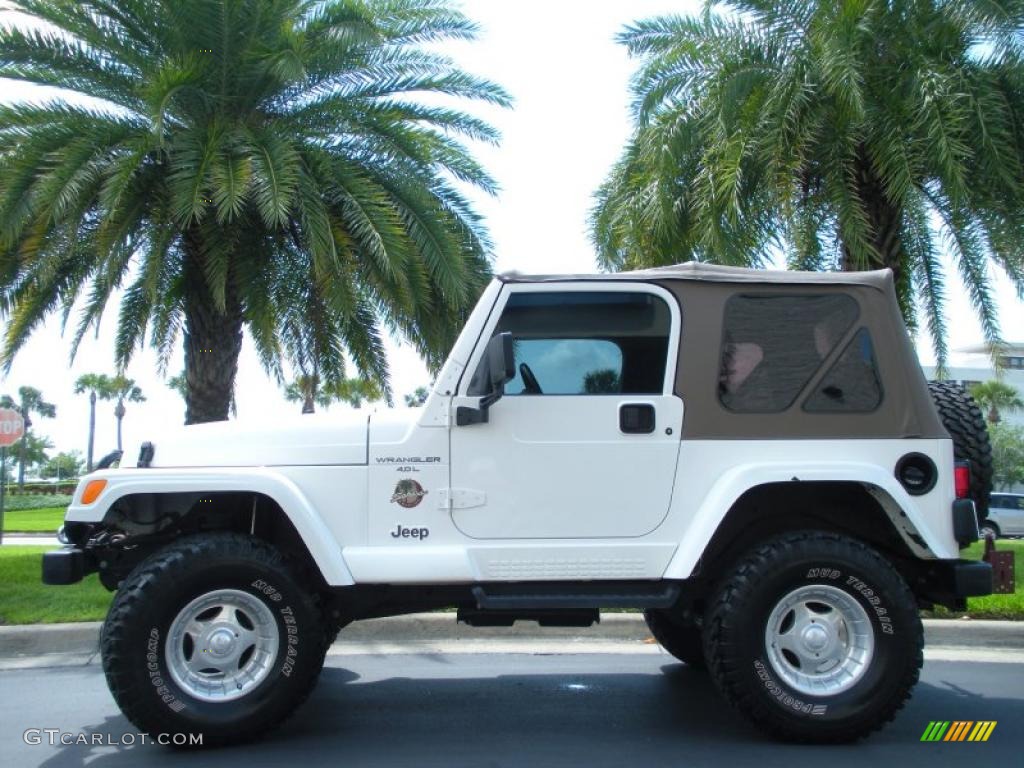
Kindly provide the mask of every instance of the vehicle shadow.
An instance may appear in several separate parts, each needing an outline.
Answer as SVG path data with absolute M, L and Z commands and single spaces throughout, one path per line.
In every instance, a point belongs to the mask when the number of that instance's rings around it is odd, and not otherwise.
M 623 673 L 543 674 L 434 679 L 398 677 L 364 682 L 345 669 L 327 668 L 312 698 L 285 725 L 255 744 L 196 752 L 151 745 L 113 748 L 69 745 L 42 764 L 48 768 L 188 765 L 253 767 L 327 763 L 338 766 L 626 766 L 791 766 L 795 760 L 827 760 L 829 766 L 880 764 L 916 765 L 939 760 L 943 766 L 1012 763 L 1017 752 L 1012 739 L 997 739 L 985 744 L 922 744 L 919 738 L 930 719 L 998 720 L 1008 729 L 1024 721 L 1024 701 L 967 695 L 956 683 L 919 684 L 910 703 L 887 728 L 858 745 L 807 746 L 773 743 L 750 726 L 721 699 L 706 673 L 676 663 L 663 665 L 660 675 Z M 91 732 L 115 735 L 135 730 L 123 717 L 112 717 L 89 728 Z

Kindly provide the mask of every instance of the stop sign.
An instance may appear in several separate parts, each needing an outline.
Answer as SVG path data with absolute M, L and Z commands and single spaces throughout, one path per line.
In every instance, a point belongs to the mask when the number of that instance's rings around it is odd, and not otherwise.
M 17 411 L 10 409 L 0 409 L 0 447 L 7 447 L 17 442 L 24 435 L 24 421 L 21 415 Z

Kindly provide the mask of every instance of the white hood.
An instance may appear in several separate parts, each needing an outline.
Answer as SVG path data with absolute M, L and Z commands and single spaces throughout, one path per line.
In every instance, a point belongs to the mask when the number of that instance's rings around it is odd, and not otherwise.
M 349 411 L 334 414 L 278 415 L 262 420 L 234 420 L 187 426 L 171 432 L 149 436 L 145 439 L 153 444 L 154 452 L 151 466 L 155 468 L 216 466 L 221 467 L 303 465 L 360 465 L 366 463 L 369 411 Z M 134 467 L 138 461 L 140 445 L 129 445 L 121 462 L 121 467 Z

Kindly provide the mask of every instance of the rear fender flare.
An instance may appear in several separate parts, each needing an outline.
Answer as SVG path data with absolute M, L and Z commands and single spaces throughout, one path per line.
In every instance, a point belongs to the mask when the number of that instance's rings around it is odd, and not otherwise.
M 912 552 L 921 559 L 954 558 L 959 557 L 957 549 L 950 550 L 926 523 L 918 507 L 892 474 L 876 465 L 860 463 L 831 463 L 814 465 L 774 464 L 739 464 L 723 474 L 709 492 L 686 528 L 686 533 L 665 571 L 664 579 L 685 579 L 691 576 L 707 545 L 731 509 L 744 494 L 762 485 L 792 482 L 850 482 L 860 484 L 877 500 L 900 535 Z

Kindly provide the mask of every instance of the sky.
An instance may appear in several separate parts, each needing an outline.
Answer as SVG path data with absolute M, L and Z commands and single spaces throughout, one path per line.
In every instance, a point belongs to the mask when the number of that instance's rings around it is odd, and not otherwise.
M 474 154 L 500 183 L 499 197 L 475 196 L 495 244 L 495 270 L 539 273 L 596 271 L 586 223 L 593 195 L 630 134 L 628 81 L 636 66 L 612 37 L 632 20 L 661 14 L 698 12 L 702 3 L 692 0 L 467 0 L 460 4 L 467 15 L 483 27 L 477 42 L 450 44 L 444 49 L 466 70 L 503 84 L 516 100 L 513 109 L 472 108 L 499 128 L 504 138 L 499 146 L 474 145 Z M 57 406 L 57 418 L 37 420 L 36 429 L 51 438 L 56 450 L 85 450 L 88 415 L 87 399 L 73 394 L 74 381 L 85 372 L 112 372 L 116 304 L 109 306 L 97 336 L 85 339 L 73 364 L 69 366 L 69 334 L 62 337 L 59 316 L 47 321 L 18 355 L 8 375 L 0 378 L 0 393 L 14 393 L 20 385 L 36 386 Z M 125 443 L 153 438 L 183 422 L 184 404 L 157 373 L 155 355 L 147 349 L 137 355 L 127 371 L 148 398 L 144 404 L 129 404 L 124 426 Z M 286 402 L 276 384 L 263 372 L 248 340 L 240 358 L 236 397 L 239 418 L 256 419 L 299 410 L 300 405 Z M 949 269 L 948 310 L 951 349 L 980 342 L 981 332 L 962 287 Z M 395 400 L 431 380 L 424 366 L 410 346 L 393 339 L 388 346 Z M 1024 340 L 1024 306 L 1006 277 L 992 271 L 1004 337 L 1013 341 Z M 97 418 L 96 455 L 102 455 L 115 446 L 113 403 L 99 404 Z M 41 91 L 29 85 L 0 83 L 0 101 L 39 99 Z M 931 360 L 928 338 L 921 339 L 922 360 Z M 180 350 L 168 371 L 172 375 L 181 369 Z

